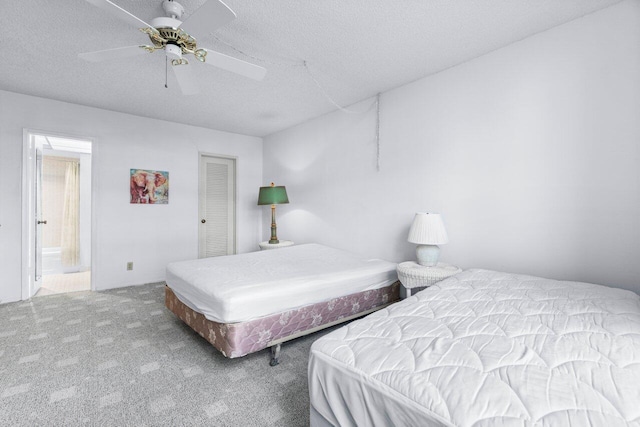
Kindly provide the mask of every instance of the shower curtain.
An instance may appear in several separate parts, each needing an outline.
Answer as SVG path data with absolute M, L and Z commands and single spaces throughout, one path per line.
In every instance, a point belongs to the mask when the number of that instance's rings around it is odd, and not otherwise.
M 78 161 L 74 159 L 67 162 L 65 174 L 65 183 L 64 202 L 62 224 L 61 257 L 63 266 L 68 267 L 78 266 L 80 262 L 79 237 L 79 206 L 80 198 L 79 165 Z

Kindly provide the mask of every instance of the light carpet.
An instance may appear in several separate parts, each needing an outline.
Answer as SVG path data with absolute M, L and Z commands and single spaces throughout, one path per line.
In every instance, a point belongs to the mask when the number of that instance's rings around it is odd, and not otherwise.
M 4 425 L 56 425 L 137 426 L 153 425 L 278 426 L 305 426 L 309 424 L 309 405 L 306 373 L 309 347 L 324 331 L 283 344 L 280 366 L 269 367 L 270 354 L 268 349 L 237 359 L 227 359 L 164 307 L 164 283 L 156 283 L 101 292 L 84 292 L 54 295 L 0 306 L 0 419 Z

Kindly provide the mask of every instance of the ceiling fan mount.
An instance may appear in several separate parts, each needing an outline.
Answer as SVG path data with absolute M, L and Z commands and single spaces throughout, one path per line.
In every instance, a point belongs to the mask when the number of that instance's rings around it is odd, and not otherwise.
M 237 17 L 235 13 L 220 0 L 208 0 L 184 21 L 180 21 L 185 10 L 180 3 L 172 0 L 164 0 L 162 5 L 167 16 L 155 18 L 149 24 L 109 0 L 85 0 L 90 3 L 121 18 L 148 35 L 151 45 L 140 45 L 79 54 L 80 57 L 88 61 L 95 62 L 112 59 L 118 59 L 133 56 L 146 52 L 152 53 L 158 50 L 164 50 L 167 57 L 170 61 L 179 86 L 184 94 L 197 94 L 199 90 L 193 78 L 191 66 L 187 60 L 182 55 L 192 55 L 200 62 L 257 80 L 262 80 L 267 72 L 265 68 L 204 48 L 198 47 L 196 39 L 182 28 L 183 24 L 197 33 L 209 34 Z
M 171 0 L 163 0 L 162 6 L 167 16 L 178 19 L 180 19 L 184 11 L 184 7 L 179 3 L 175 1 Z

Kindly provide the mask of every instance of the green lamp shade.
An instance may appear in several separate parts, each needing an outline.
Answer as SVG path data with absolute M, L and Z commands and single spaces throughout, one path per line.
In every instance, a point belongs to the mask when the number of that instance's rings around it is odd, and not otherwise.
M 268 187 L 260 187 L 258 201 L 258 205 L 266 205 L 285 204 L 289 203 L 286 191 L 285 186 L 270 186 Z

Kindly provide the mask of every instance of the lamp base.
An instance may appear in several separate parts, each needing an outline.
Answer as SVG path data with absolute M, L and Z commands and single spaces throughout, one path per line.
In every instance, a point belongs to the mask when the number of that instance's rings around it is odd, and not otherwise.
M 271 231 L 271 235 L 270 239 L 268 243 L 271 244 L 278 244 L 279 242 L 277 235 L 277 227 L 275 215 L 275 209 L 276 207 L 274 203 L 273 205 L 271 205 L 272 216 Z
M 439 256 L 440 248 L 436 245 L 417 245 L 416 249 L 416 253 L 417 259 L 419 264 L 423 266 L 432 267 L 437 265 Z

